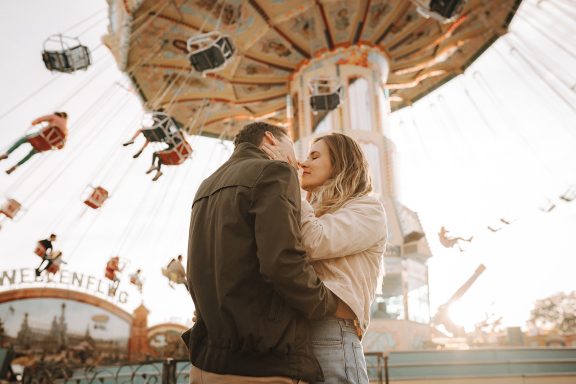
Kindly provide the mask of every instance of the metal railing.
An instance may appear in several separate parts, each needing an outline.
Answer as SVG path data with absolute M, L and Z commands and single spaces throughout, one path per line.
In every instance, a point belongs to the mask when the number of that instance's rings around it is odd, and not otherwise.
M 388 357 L 388 352 L 365 352 L 364 355 L 365 355 L 368 374 L 370 382 L 376 382 L 379 384 L 389 384 Z
M 62 384 L 180 384 L 189 382 L 190 369 L 191 365 L 189 361 L 169 358 L 164 360 L 150 361 L 132 364 L 128 363 L 120 365 L 72 367 L 62 363 L 46 362 L 24 371 L 22 379 L 22 384 L 45 384 L 49 383 Z M 384 352 L 365 352 L 368 373 L 371 383 L 389 384 L 388 365 L 388 355 Z
M 166 384 L 189 383 L 190 362 L 182 360 L 166 359 L 159 361 L 150 361 L 139 363 L 108 366 L 97 366 L 69 367 L 61 363 L 44 363 L 23 371 L 22 384 L 45 384 L 49 383 L 68 384 Z

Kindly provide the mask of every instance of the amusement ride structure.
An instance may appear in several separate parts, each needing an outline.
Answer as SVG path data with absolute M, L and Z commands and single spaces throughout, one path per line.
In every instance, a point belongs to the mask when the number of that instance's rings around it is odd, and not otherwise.
M 369 160 L 375 189 L 387 209 L 389 238 L 385 262 L 386 274 L 378 302 L 380 306 L 365 341 L 366 350 L 415 347 L 429 337 L 429 312 L 427 260 L 431 254 L 417 215 L 398 201 L 394 184 L 393 145 L 386 137 L 389 113 L 412 103 L 462 72 L 500 36 L 504 34 L 521 1 L 387 1 L 381 0 L 261 1 L 257 0 L 135 1 L 109 1 L 110 18 L 109 33 L 102 39 L 112 52 L 121 70 L 129 74 L 145 106 L 149 109 L 164 108 L 189 133 L 230 139 L 247 121 L 262 120 L 286 127 L 291 134 L 301 155 L 314 137 L 333 131 L 346 133 L 360 142 Z
M 109 109 L 97 126 L 122 125 L 103 164 L 91 164 L 80 200 L 73 202 L 81 213 L 64 228 L 63 221 L 77 213 L 66 205 L 38 238 L 59 232 L 52 245 L 48 238 L 30 247 L 47 265 L 45 275 L 52 276 L 75 255 L 99 214 L 109 208 L 133 165 L 119 166 L 117 154 L 144 137 L 144 144 L 130 155 L 137 159 L 149 144 L 154 148 L 149 170 L 157 190 L 141 192 L 133 215 L 110 243 L 113 247 L 101 262 L 100 275 L 111 287 L 95 291 L 105 301 L 117 300 L 126 281 L 142 295 L 141 260 L 123 256 L 133 243 L 149 241 L 157 250 L 168 225 L 161 222 L 151 239 L 145 239 L 159 211 L 176 211 L 175 202 L 164 198 L 169 189 L 184 189 L 191 169 L 187 160 L 196 155 L 195 139 L 201 136 L 220 139 L 226 153 L 236 132 L 250 121 L 264 121 L 287 128 L 295 143 L 298 156 L 302 158 L 313 138 L 331 132 L 343 132 L 360 142 L 370 165 L 375 192 L 380 196 L 387 213 L 388 243 L 384 261 L 385 277 L 374 306 L 370 328 L 363 342 L 366 351 L 425 348 L 440 325 L 452 336 L 460 336 L 462 331 L 448 320 L 447 308 L 465 293 L 484 270 L 483 264 L 433 317 L 430 312 L 428 273 L 428 260 L 432 254 L 418 215 L 399 201 L 394 163 L 395 144 L 390 140 L 390 114 L 410 106 L 462 73 L 507 30 L 522 1 L 514 0 L 107 0 L 107 34 L 102 37 L 102 44 L 91 50 L 77 38 L 59 34 L 46 38 L 42 54 L 43 65 L 55 75 L 51 81 L 80 71 L 95 74 L 54 107 L 59 110 L 106 69 L 96 51 L 106 46 L 127 80 L 111 86 L 73 122 L 78 128 L 68 134 L 65 124 L 53 125 L 54 115 L 28 129 L 23 137 L 1 155 L 8 163 L 17 145 L 29 145 L 31 164 L 53 151 L 66 149 L 69 163 L 39 178 L 29 163 L 10 177 L 15 179 L 0 203 L 0 223 L 11 226 L 27 213 L 104 129 L 82 129 L 94 120 L 98 109 Z M 173 288 L 186 289 L 181 257 L 174 257 L 165 268 L 159 269 Z M 137 94 L 146 116 L 134 115 L 128 123 L 117 118 L 129 102 L 123 90 Z M 439 233 L 440 245 L 465 251 L 461 242 L 473 242 L 473 235 L 466 238 L 451 236 L 444 226 Z M 73 248 L 60 249 L 60 242 L 74 229 L 81 218 L 86 223 Z M 547 86 L 552 74 L 546 67 L 532 67 L 518 48 L 515 53 Z M 546 30 L 528 19 L 527 24 L 574 59 L 576 55 L 551 38 Z M 568 204 L 576 198 L 576 188 L 570 186 L 557 200 Z M 561 105 L 574 113 L 576 106 L 560 92 L 555 92 Z M 31 179 L 43 181 L 24 195 L 20 185 Z M 105 329 L 107 316 L 95 314 L 93 321 L 97 330 Z M 492 233 L 515 222 L 502 216 L 497 227 L 487 226 Z M 172 167 L 189 167 L 177 182 Z M 144 338 L 146 322 L 143 314 L 137 340 Z M 135 225 L 142 210 L 150 218 L 140 226 Z M 550 201 L 540 208 L 545 212 L 553 211 L 555 203 Z M 561 9 L 576 15 L 576 8 L 562 5 Z M 21 106 L 23 102 L 6 111 L 0 119 Z M 472 104 L 479 110 L 473 98 L 466 92 Z M 143 305 L 138 311 L 148 315 Z M 155 198 L 159 203 L 147 204 Z

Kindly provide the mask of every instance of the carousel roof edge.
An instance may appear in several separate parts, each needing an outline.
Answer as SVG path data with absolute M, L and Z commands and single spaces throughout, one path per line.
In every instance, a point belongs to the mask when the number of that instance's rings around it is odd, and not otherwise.
M 140 7 L 145 0 L 106 0 L 108 5 L 108 33 L 101 38 L 103 44 L 110 50 L 116 61 L 120 70 L 124 72 L 127 66 L 131 35 L 132 35 L 132 23 L 134 20 L 133 15 Z
M 523 0 L 515 0 L 514 4 L 501 27 L 501 33 L 498 33 L 493 36 L 466 62 L 461 67 L 461 73 L 454 73 L 450 74 L 444 79 L 433 86 L 418 94 L 408 101 L 402 101 L 395 106 L 392 102 L 391 104 L 391 112 L 398 111 L 413 104 L 429 94 L 440 88 L 440 87 L 464 72 L 502 36 L 508 31 L 509 26 L 513 19 L 519 7 Z

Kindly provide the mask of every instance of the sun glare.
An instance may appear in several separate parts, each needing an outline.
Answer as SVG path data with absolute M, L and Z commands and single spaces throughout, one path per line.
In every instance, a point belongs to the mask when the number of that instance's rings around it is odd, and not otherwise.
M 449 316 L 452 321 L 456 324 L 463 327 L 468 332 L 473 331 L 475 324 L 479 323 L 482 319 L 482 314 L 478 313 L 477 307 L 471 303 L 465 303 L 459 302 L 451 305 L 449 311 Z

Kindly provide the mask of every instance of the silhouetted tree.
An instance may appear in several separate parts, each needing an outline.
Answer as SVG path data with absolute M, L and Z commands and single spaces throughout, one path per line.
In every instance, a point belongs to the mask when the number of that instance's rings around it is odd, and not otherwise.
M 576 291 L 569 293 L 560 293 L 537 301 L 534 308 L 531 313 L 530 323 L 540 329 L 551 330 L 555 330 L 562 334 L 576 333 Z

